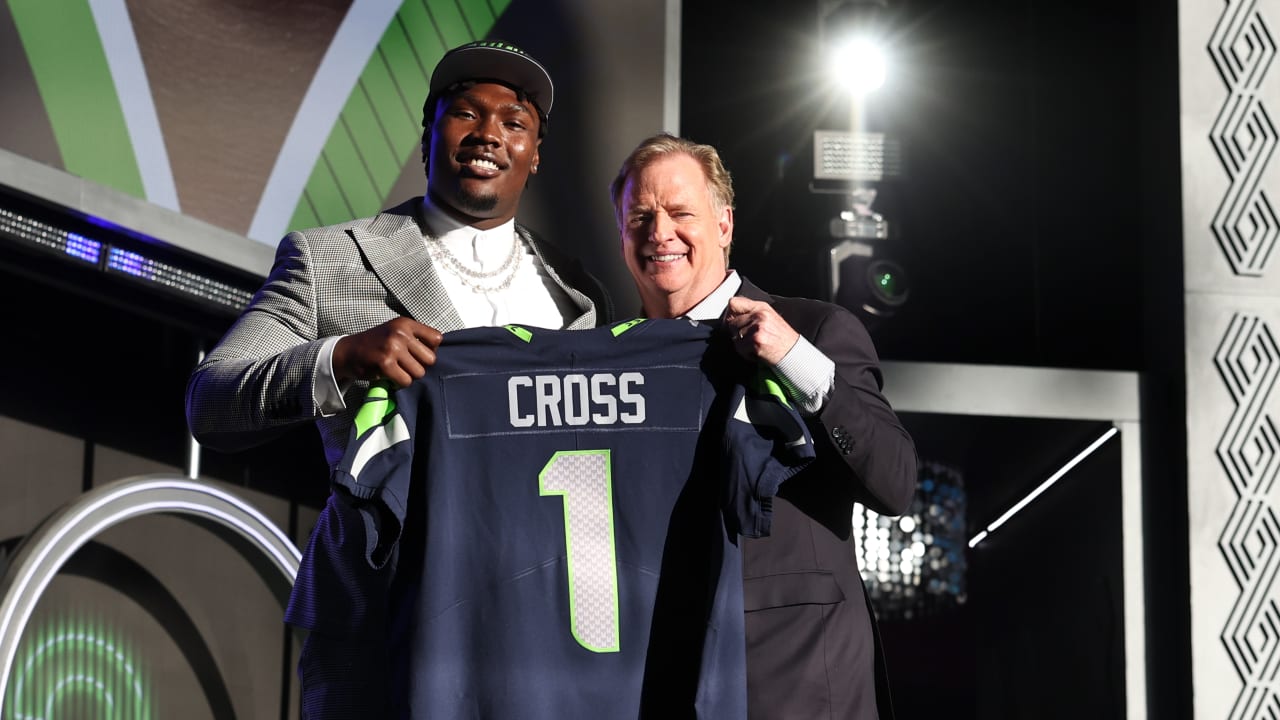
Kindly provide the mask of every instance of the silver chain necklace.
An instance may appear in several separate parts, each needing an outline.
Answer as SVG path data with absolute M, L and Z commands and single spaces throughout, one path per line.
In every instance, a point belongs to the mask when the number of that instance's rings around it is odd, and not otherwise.
M 501 291 L 510 287 L 518 272 L 523 255 L 521 242 L 518 233 L 513 233 L 513 242 L 511 251 L 500 267 L 488 272 L 472 269 L 451 252 L 443 241 L 434 238 L 427 244 L 430 255 L 438 267 L 442 266 L 448 270 L 473 292 L 484 293 Z M 493 282 L 498 278 L 502 278 L 500 282 Z

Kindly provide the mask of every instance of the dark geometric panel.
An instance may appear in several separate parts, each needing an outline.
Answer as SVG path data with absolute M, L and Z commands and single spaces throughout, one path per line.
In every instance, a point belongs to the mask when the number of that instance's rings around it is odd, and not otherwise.
M 1276 599 L 1277 543 L 1280 538 L 1280 526 L 1272 509 L 1258 500 L 1238 503 L 1218 544 L 1242 591 L 1231 611 L 1221 639 L 1239 675 L 1247 684 L 1273 682 L 1280 660 L 1280 610 Z
M 1251 95 L 1233 93 L 1220 113 L 1210 134 L 1211 141 L 1231 180 L 1230 186 L 1211 223 L 1211 227 L 1234 272 L 1239 275 L 1258 276 L 1264 271 L 1280 231 L 1280 225 L 1274 209 L 1260 186 L 1260 179 L 1275 149 L 1277 134 L 1275 127 L 1259 101 Z
M 1248 90 L 1258 89 L 1276 51 L 1275 42 L 1257 10 L 1255 2 L 1228 2 L 1210 41 L 1208 50 L 1227 87 Z
M 1250 687 L 1242 691 L 1230 713 L 1229 720 L 1253 720 L 1257 718 L 1262 718 L 1266 720 L 1280 720 L 1280 699 L 1274 690 L 1267 688 Z
M 1219 539 L 1219 548 L 1239 588 L 1220 638 L 1226 651 L 1244 685 L 1232 711 L 1232 718 L 1280 718 L 1277 697 L 1263 685 L 1275 682 L 1280 663 L 1280 589 L 1275 581 L 1280 563 L 1280 527 L 1270 494 L 1275 482 L 1280 435 L 1267 409 L 1280 367 L 1280 350 L 1269 328 L 1259 317 L 1237 313 L 1232 317 L 1214 356 L 1214 363 L 1235 405 L 1217 448 L 1218 457 L 1238 497 Z
M 1215 354 L 1214 362 L 1236 405 L 1225 431 L 1217 446 L 1218 457 L 1238 495 L 1242 497 L 1257 493 L 1268 493 L 1274 484 L 1277 473 L 1277 460 L 1280 453 L 1280 436 L 1270 415 L 1264 411 L 1280 370 L 1280 350 L 1267 325 L 1255 316 L 1236 314 L 1232 319 Z
M 1234 3 L 1229 2 L 1209 44 L 1208 50 L 1230 93 L 1210 133 L 1210 139 L 1229 177 L 1230 185 L 1211 223 L 1211 228 L 1234 273 L 1238 275 L 1257 277 L 1264 273 L 1280 232 L 1280 220 L 1259 183 L 1276 146 L 1277 131 L 1256 94 L 1276 52 L 1275 43 L 1265 23 L 1252 2 Z
M 1241 425 L 1218 450 L 1219 458 L 1240 495 L 1255 492 L 1266 494 L 1274 484 L 1276 477 L 1278 450 L 1280 446 L 1280 436 L 1270 416 L 1264 414 L 1255 422 Z
M 1238 585 L 1242 590 L 1268 584 L 1273 578 L 1277 556 L 1276 550 L 1280 542 L 1280 524 L 1276 520 L 1274 512 L 1264 503 L 1257 501 L 1245 501 L 1236 505 L 1219 540 L 1219 546 Z
M 1233 93 L 1227 99 L 1220 111 L 1211 131 L 1210 140 L 1227 170 L 1232 176 L 1248 172 L 1260 159 L 1265 159 L 1273 148 L 1275 139 L 1275 128 L 1264 108 L 1254 94 Z

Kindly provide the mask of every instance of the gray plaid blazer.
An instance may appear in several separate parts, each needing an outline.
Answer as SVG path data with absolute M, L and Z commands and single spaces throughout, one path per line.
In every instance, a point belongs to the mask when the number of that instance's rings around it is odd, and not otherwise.
M 464 327 L 438 278 L 422 240 L 419 222 L 421 198 L 416 198 L 375 216 L 330 226 L 289 233 L 280 243 L 270 275 L 235 324 L 191 374 L 186 391 L 187 420 L 193 434 L 203 445 L 230 452 L 263 443 L 302 421 L 316 420 L 330 467 L 340 461 L 352 421 L 368 383 L 354 382 L 344 395 L 348 410 L 323 418 L 314 400 L 317 359 L 325 338 L 362 331 L 399 316 L 409 316 L 443 332 Z M 578 263 L 517 224 L 517 231 L 542 261 L 550 276 L 567 292 L 581 312 L 567 327 L 573 329 L 587 328 L 610 319 L 611 311 L 602 287 Z

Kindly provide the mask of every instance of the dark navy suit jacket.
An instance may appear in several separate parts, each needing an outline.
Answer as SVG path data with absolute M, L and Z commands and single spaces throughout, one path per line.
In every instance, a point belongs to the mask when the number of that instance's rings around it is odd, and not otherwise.
M 842 307 L 815 300 L 772 296 L 744 279 L 739 295 L 770 303 L 790 325 L 836 363 L 836 386 L 822 411 L 808 421 L 817 446 L 817 460 L 783 484 L 774 503 L 771 536 L 743 541 L 749 704 L 750 719 L 837 718 L 844 720 L 890 720 L 892 711 L 873 615 L 860 580 L 851 528 L 852 507 L 857 501 L 882 514 L 899 515 L 907 509 L 915 491 L 917 459 L 913 442 L 881 392 L 882 378 L 874 345 L 860 321 Z

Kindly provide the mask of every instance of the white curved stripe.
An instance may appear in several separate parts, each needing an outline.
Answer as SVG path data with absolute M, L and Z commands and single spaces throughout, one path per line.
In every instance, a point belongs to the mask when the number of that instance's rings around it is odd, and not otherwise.
M 248 502 L 208 484 L 169 475 L 153 475 L 130 478 L 105 485 L 85 493 L 53 514 L 30 534 L 18 550 L 0 581 L 0 716 L 4 715 L 5 691 L 22 634 L 39 598 L 58 571 L 80 547 L 108 528 L 135 517 L 156 513 L 172 513 L 199 516 L 236 532 L 269 559 L 279 574 L 263 578 L 274 586 L 293 583 L 301 561 L 301 553 L 287 535 Z
M 177 192 L 167 151 L 142 58 L 124 0 L 88 0 L 104 50 L 109 70 L 114 82 L 147 200 L 152 203 L 175 211 L 180 211 Z
M 298 109 L 265 187 L 248 233 L 249 238 L 274 246 L 286 230 L 321 151 L 340 114 L 374 50 L 402 3 L 398 0 L 354 0 L 328 48 Z
M 390 422 L 377 430 L 360 445 L 355 456 L 350 473 L 353 479 L 358 483 L 360 474 L 367 463 L 379 454 L 397 444 L 411 439 L 404 420 L 400 415 L 395 415 Z

